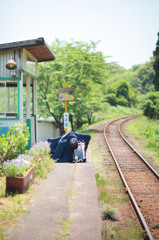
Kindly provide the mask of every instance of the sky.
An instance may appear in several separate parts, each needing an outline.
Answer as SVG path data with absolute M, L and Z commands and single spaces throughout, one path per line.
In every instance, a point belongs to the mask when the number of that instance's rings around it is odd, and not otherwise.
M 127 69 L 130 69 L 133 65 L 147 63 L 153 55 L 153 51 L 155 50 L 157 39 L 157 34 L 159 31 L 159 0 L 20 0 L 8 0 L 6 1 L 0 0 L 0 44 L 3 43 L 33 39 L 40 37 L 44 37 L 45 41 L 50 45 L 55 39 L 70 41 L 72 39 L 75 41 L 91 42 L 90 41 L 99 42 L 97 46 L 97 51 L 102 51 L 105 56 L 111 56 L 105 61 L 109 62 L 112 61 L 117 63 Z

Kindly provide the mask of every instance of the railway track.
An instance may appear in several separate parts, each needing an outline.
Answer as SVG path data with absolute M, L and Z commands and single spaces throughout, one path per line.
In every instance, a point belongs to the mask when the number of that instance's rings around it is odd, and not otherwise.
M 119 173 L 127 192 L 128 192 L 131 201 L 137 215 L 142 227 L 145 231 L 145 235 L 144 239 L 159 239 L 159 175 L 150 165 L 135 149 L 135 148 L 128 143 L 122 132 L 122 124 L 126 121 L 131 119 L 136 116 L 132 116 L 130 117 L 117 119 L 110 122 L 105 126 L 104 133 L 105 139 L 108 146 L 110 152 L 114 160 Z

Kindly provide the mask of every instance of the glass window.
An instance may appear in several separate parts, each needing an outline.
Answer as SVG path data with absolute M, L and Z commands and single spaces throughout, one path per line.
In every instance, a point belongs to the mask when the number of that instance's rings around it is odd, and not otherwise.
M 0 117 L 5 117 L 5 83 L 0 83 Z
M 28 55 L 26 55 L 26 71 L 33 74 L 33 75 L 37 75 L 37 73 L 36 62 L 33 60 L 35 59 L 33 59 Z
M 23 86 L 23 115 L 26 115 L 27 113 L 27 91 L 26 86 L 27 85 Z M 31 116 L 33 113 L 33 87 L 34 86 L 30 85 L 30 110 Z
M 17 117 L 18 115 L 18 87 L 17 82 L 10 82 L 6 81 L 8 82 L 1 82 L 0 85 L 0 117 Z

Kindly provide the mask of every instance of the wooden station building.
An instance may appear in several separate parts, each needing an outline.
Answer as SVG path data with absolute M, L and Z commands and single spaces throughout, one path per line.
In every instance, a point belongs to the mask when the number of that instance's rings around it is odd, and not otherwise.
M 29 147 L 32 143 L 37 142 L 38 137 L 37 134 L 37 77 L 38 79 L 37 64 L 38 62 L 51 61 L 55 59 L 54 53 L 51 50 L 43 38 L 37 38 L 37 39 L 15 42 L 0 44 L 0 125 L 1 133 L 5 133 L 8 129 L 9 126 L 12 126 L 17 123 L 25 122 L 29 128 L 30 134 Z

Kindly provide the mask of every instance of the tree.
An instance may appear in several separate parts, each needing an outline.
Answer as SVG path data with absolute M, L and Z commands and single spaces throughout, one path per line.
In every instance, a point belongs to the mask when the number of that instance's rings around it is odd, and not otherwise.
M 153 51 L 154 58 L 153 69 L 154 67 L 155 75 L 153 81 L 153 83 L 155 87 L 156 91 L 159 91 L 159 31 L 158 33 L 158 39 L 156 44 L 156 48 L 154 52 Z
M 143 98 L 142 108 L 145 116 L 147 116 L 152 119 L 159 119 L 159 93 L 157 92 L 151 92 L 146 94 L 144 100 Z
M 54 117 L 57 126 L 61 131 L 61 136 L 63 133 L 63 127 L 62 118 L 64 111 L 64 103 L 58 100 L 59 87 L 64 87 L 66 83 L 68 85 L 66 86 L 75 88 L 75 102 L 69 102 L 70 110 L 69 108 L 70 118 L 72 128 L 82 126 L 80 125 L 87 121 L 90 123 L 94 112 L 101 107 L 102 89 L 102 84 L 104 83 L 107 76 L 107 66 L 105 62 L 105 58 L 102 53 L 96 51 L 96 46 L 97 44 L 91 41 L 90 43 L 78 42 L 73 42 L 69 43 L 64 41 L 55 40 L 51 46 L 56 56 L 56 60 L 52 62 L 40 64 L 39 68 L 38 87 L 38 101 L 39 115 L 48 116 L 50 115 Z M 99 96 L 96 98 L 92 97 L 99 92 Z
M 132 87 L 144 94 L 148 92 L 156 90 L 154 88 L 153 82 L 155 71 L 154 73 L 153 64 L 153 58 L 150 60 L 151 61 L 144 64 L 141 64 L 132 66 L 132 68 L 128 70 L 121 67 L 117 64 L 113 63 L 111 63 L 111 69 L 109 79 L 109 83 L 113 83 L 119 81 L 119 80 L 123 80 L 129 82 Z
M 137 72 L 137 76 L 139 80 L 140 85 L 139 89 L 141 93 L 146 94 L 148 92 L 153 91 L 155 90 L 153 85 L 152 82 L 153 84 L 154 75 L 155 75 L 153 67 L 153 59 L 151 59 L 151 61 L 144 64 L 140 65 L 136 72 Z
M 130 84 L 126 81 L 118 81 L 117 89 L 116 96 L 118 97 L 122 96 L 129 101 L 130 100 L 129 93 Z
M 129 107 L 132 105 L 136 106 L 135 105 L 137 101 L 137 97 L 140 93 L 140 92 L 133 88 L 128 81 L 120 79 L 118 81 L 111 83 L 109 81 L 109 83 L 106 88 L 104 94 L 105 92 L 105 98 L 107 102 L 114 106 L 118 105 L 127 106 L 125 107 Z

